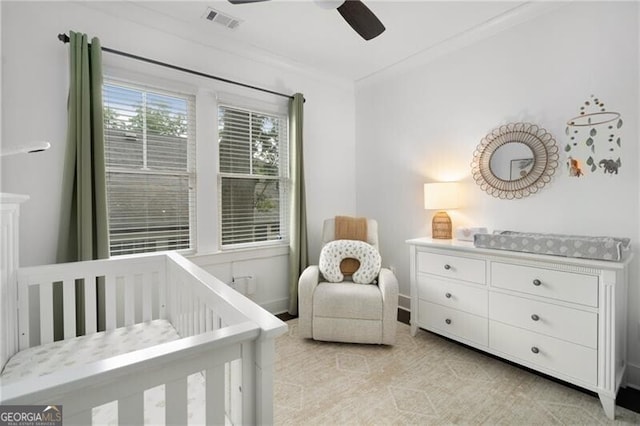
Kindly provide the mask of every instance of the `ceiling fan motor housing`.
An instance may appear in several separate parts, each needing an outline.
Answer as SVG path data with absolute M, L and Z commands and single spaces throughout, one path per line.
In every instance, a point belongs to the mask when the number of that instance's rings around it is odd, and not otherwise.
M 314 0 L 314 3 L 321 8 L 329 10 L 336 9 L 342 5 L 345 1 L 346 0 Z

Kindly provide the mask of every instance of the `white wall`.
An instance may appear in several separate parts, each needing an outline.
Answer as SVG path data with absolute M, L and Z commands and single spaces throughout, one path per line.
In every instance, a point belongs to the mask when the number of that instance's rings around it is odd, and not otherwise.
M 466 207 L 450 213 L 455 226 L 477 225 L 497 229 L 630 237 L 635 245 L 636 258 L 632 265 L 629 299 L 629 361 L 633 364 L 632 375 L 640 371 L 640 296 L 638 262 L 639 226 L 638 121 L 638 6 L 635 2 L 574 2 L 454 52 L 435 58 L 425 55 L 358 83 L 356 89 L 357 214 L 379 219 L 383 262 L 396 267 L 402 294 L 410 295 L 407 238 L 429 236 L 432 213 L 423 209 L 422 184 L 433 181 L 460 180 L 464 182 Z M 470 177 L 470 165 L 474 149 L 486 134 L 498 125 L 520 121 L 533 122 L 550 131 L 561 148 L 566 144 L 565 124 L 592 93 L 604 100 L 607 110 L 620 112 L 624 120 L 622 131 L 622 165 L 619 176 L 598 174 L 572 179 L 564 166 L 567 157 L 561 149 L 561 165 L 552 182 L 539 193 L 522 200 L 498 200 L 483 192 Z M 640 375 L 636 375 L 635 385 L 640 385 Z
M 35 140 L 50 140 L 53 148 L 40 154 L 3 158 L 1 191 L 28 194 L 31 198 L 22 211 L 20 246 L 21 265 L 55 263 L 61 195 L 60 191 L 66 128 L 66 106 L 68 86 L 68 46 L 57 41 L 57 34 L 71 30 L 99 37 L 102 45 L 255 85 L 286 93 L 302 92 L 305 96 L 305 157 L 310 245 L 314 258 L 318 255 L 322 219 L 338 214 L 353 214 L 355 210 L 355 172 L 352 166 L 355 161 L 355 109 L 353 83 L 292 66 L 283 68 L 238 56 L 115 17 L 77 2 L 2 2 L 2 147 L 13 146 Z M 255 263 L 247 262 L 245 254 L 239 254 L 243 271 L 255 274 L 260 290 L 256 295 L 258 302 L 274 306 L 286 306 L 286 254 L 276 250 L 257 253 Z M 207 253 L 198 253 L 198 263 L 214 272 L 220 270 L 220 262 Z M 106 68 L 117 60 L 106 52 L 102 57 Z M 224 256 L 230 279 L 234 257 Z M 214 227 L 217 221 L 214 217 L 199 226 Z M 201 183 L 214 189 L 215 182 Z M 326 164 L 332 164 L 329 173 Z

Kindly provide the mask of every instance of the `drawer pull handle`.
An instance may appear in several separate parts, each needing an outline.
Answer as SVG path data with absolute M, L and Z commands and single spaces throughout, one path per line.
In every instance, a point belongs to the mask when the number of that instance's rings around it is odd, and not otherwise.
M 452 296 L 452 294 L 447 292 L 445 295 L 446 298 L 451 298 Z
M 449 318 L 445 319 L 446 324 L 451 324 L 452 320 L 451 322 L 451 319 L 447 319 Z
M 533 285 L 535 286 L 539 286 L 541 285 L 541 281 L 538 279 L 534 279 L 533 281 Z
M 534 346 L 534 347 L 531 348 L 531 350 L 534 354 L 538 354 L 539 353 L 539 349 L 538 348 Z
M 531 317 L 531 318 L 533 321 L 537 321 L 541 318 L 536 314 L 532 314 Z
M 445 264 L 444 267 L 445 270 L 450 270 L 451 268 L 452 267 L 448 264 Z

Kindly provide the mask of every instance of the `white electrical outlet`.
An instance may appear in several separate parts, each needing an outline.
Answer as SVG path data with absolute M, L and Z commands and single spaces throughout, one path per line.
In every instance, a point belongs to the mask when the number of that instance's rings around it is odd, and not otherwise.
M 245 276 L 241 276 L 239 277 L 235 276 L 233 277 L 231 286 L 237 291 L 243 295 L 250 296 L 254 294 L 256 290 L 255 280 L 250 274 Z
M 236 290 L 240 293 L 244 295 L 247 295 L 247 288 L 246 281 L 244 279 L 236 281 Z
M 246 281 L 248 281 L 247 286 L 247 291 L 248 295 L 254 295 L 256 291 L 256 279 L 255 277 L 251 277 Z

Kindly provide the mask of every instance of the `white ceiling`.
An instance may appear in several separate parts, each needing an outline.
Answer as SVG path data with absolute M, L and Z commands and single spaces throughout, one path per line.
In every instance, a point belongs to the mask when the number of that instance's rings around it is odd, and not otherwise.
M 353 81 L 357 81 L 426 50 L 433 49 L 479 28 L 517 18 L 520 10 L 526 9 L 527 1 L 423 1 L 365 0 L 367 5 L 385 25 L 386 31 L 374 40 L 365 41 L 346 23 L 337 11 L 323 9 L 311 0 L 279 0 L 234 6 L 225 0 L 207 0 L 203 1 L 138 1 L 88 2 L 84 4 L 144 25 L 159 29 L 193 41 L 240 54 L 330 74 Z M 207 6 L 243 21 L 234 31 L 203 19 Z

